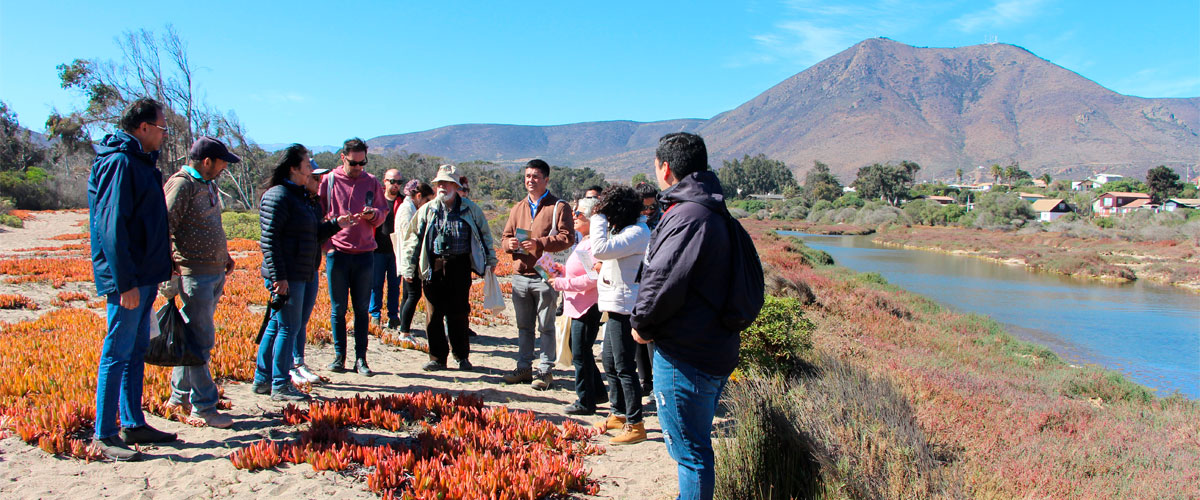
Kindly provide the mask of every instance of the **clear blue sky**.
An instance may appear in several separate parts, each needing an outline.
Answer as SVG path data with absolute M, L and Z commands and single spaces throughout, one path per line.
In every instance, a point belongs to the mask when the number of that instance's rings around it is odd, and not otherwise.
M 733 108 L 788 77 L 868 37 L 883 36 L 915 46 L 953 47 L 997 41 L 1018 45 L 1120 93 L 1145 97 L 1200 97 L 1200 0 L 1099 1 L 1049 0 L 820 2 L 816 1 L 550 2 L 128 2 L 0 0 L 0 98 L 18 113 L 22 124 L 40 132 L 52 107 L 64 111 L 80 106 L 83 99 L 60 89 L 55 66 L 79 58 L 103 60 L 120 57 L 115 40 L 123 31 L 174 25 L 188 45 L 200 91 L 210 105 L 235 112 L 259 143 L 301 142 L 311 146 L 338 144 L 349 136 L 372 137 L 462 123 L 505 123 L 543 125 L 618 119 L 648 121 L 678 118 L 706 118 Z

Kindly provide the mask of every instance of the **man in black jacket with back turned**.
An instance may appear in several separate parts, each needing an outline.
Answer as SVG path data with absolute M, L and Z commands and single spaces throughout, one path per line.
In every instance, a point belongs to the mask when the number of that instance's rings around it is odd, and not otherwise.
M 719 315 L 732 285 L 729 261 L 731 235 L 725 217 L 726 210 L 722 190 L 716 175 L 708 168 L 706 147 L 701 136 L 685 133 L 673 133 L 660 138 L 654 162 L 656 179 L 663 190 L 658 198 L 666 210 L 652 235 L 640 278 L 640 286 L 632 317 L 634 339 L 641 343 L 654 342 L 653 367 L 654 389 L 664 441 L 672 458 L 677 461 L 680 498 L 712 498 L 714 483 L 714 456 L 710 437 L 712 422 L 721 393 L 738 360 L 740 341 L 738 333 L 724 326 Z

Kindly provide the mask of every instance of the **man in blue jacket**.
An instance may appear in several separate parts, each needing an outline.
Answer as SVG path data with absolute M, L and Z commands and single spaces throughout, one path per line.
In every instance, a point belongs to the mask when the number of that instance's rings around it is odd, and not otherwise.
M 663 190 L 658 198 L 666 210 L 652 235 L 640 279 L 640 287 L 632 316 L 633 338 L 640 343 L 654 342 L 653 379 L 660 426 L 670 455 L 677 462 L 680 499 L 712 499 L 714 484 L 714 455 L 710 438 L 712 422 L 721 392 L 738 361 L 740 342 L 739 334 L 725 327 L 718 315 L 730 289 L 730 231 L 724 216 L 726 209 L 718 177 L 708 168 L 706 147 L 701 136 L 685 133 L 673 133 L 660 138 L 654 162 L 656 179 Z
M 98 370 L 94 443 L 107 458 L 120 461 L 140 459 L 140 453 L 128 447 L 133 444 L 171 442 L 177 436 L 148 426 L 142 413 L 143 359 L 148 344 L 152 306 L 160 283 L 168 280 L 173 270 L 162 176 L 156 165 L 158 151 L 169 133 L 162 104 L 144 97 L 126 107 L 118 122 L 119 130 L 102 138 L 88 181 L 89 220 L 94 277 L 98 295 L 107 296 L 107 331 L 103 344 Z M 119 413 L 121 428 L 118 434 L 117 419 Z

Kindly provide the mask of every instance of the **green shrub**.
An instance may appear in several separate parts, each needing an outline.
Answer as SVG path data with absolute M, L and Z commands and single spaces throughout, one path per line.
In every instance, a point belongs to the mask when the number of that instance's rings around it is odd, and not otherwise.
M 1109 229 L 1115 227 L 1115 221 L 1110 217 L 1098 217 L 1094 219 L 1095 225 L 1100 228 Z
M 800 367 L 804 358 L 812 349 L 811 335 L 814 328 L 813 324 L 803 316 L 801 301 L 795 298 L 781 298 L 768 295 L 762 310 L 754 323 L 741 334 L 742 343 L 739 367 L 745 371 L 757 368 L 771 374 L 777 373 L 788 374 L 795 373 Z
M 1145 387 L 1130 381 L 1117 372 L 1094 368 L 1085 368 L 1066 381 L 1063 388 L 1063 394 L 1080 398 L 1089 398 L 1096 397 L 1106 402 L 1120 401 L 1145 404 L 1152 402 L 1155 396 Z
M 23 221 L 17 217 L 10 214 L 4 214 L 0 216 L 0 225 L 8 226 L 15 228 L 23 228 Z
M 859 273 L 855 275 L 855 279 L 863 283 L 869 283 L 881 285 L 887 285 L 888 281 L 880 273 L 874 272 L 867 272 L 865 273 Z
M 245 212 L 227 211 L 222 214 L 222 222 L 226 235 L 228 239 L 242 238 L 258 241 L 261 236 L 261 228 L 259 224 L 259 215 L 255 212 Z

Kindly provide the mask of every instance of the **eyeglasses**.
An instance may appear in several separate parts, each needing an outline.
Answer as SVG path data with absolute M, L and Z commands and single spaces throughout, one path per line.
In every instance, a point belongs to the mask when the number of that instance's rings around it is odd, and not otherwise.
M 364 158 L 364 160 L 356 162 L 356 161 L 351 160 L 347 160 L 348 165 L 353 166 L 364 166 L 368 163 L 368 159 Z
M 385 179 L 384 183 L 397 184 L 403 184 L 404 182 L 403 180 L 395 179 Z M 356 165 L 352 162 L 351 163 L 352 165 Z M 365 160 L 364 163 L 365 165 Z
M 575 211 L 574 214 L 575 217 L 580 217 L 584 215 L 581 211 Z
M 162 132 L 166 135 L 170 135 L 171 133 L 171 128 L 169 127 L 160 126 L 156 124 L 148 122 L 145 122 L 148 124 L 158 128 L 162 130 Z

